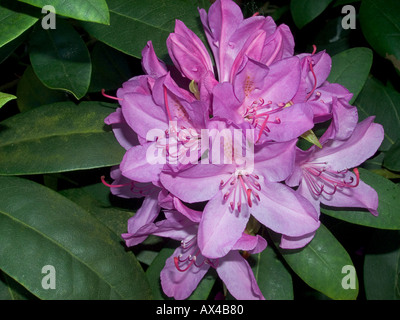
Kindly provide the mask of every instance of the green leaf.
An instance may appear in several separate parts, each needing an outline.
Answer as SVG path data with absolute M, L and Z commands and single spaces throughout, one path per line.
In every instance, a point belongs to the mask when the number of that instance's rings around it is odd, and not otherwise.
M 341 6 L 341 7 L 345 5 L 357 2 L 359 2 L 362 0 L 336 0 L 333 6 L 334 7 Z
M 308 131 L 301 135 L 302 138 L 306 140 L 312 144 L 318 146 L 316 147 L 322 148 L 322 146 L 319 141 L 317 136 L 315 135 L 314 131 L 310 129 Z
M 390 170 L 396 171 L 400 171 L 400 139 L 398 139 L 395 144 L 393 144 L 391 148 L 385 153 L 384 161 L 383 163 L 386 168 Z
M 62 91 L 50 89 L 42 84 L 33 71 L 32 66 L 28 66 L 18 83 L 17 90 L 17 102 L 19 110 L 22 112 L 44 105 L 52 103 L 57 102 L 68 100 L 68 97 L 66 93 Z
M 133 76 L 128 61 L 127 56 L 120 52 L 98 41 L 94 46 L 91 56 L 92 66 L 92 74 L 90 86 L 88 92 L 99 92 L 103 89 L 108 90 L 118 89 L 122 84 Z
M 33 295 L 21 285 L 12 278 L 10 277 L 6 274 L 0 271 L 0 300 L 31 300 L 38 299 Z
M 16 115 L 0 123 L 0 175 L 18 175 L 60 172 L 103 167 L 119 164 L 125 151 L 118 143 L 113 134 L 104 123 L 104 119 L 115 110 L 113 105 L 100 102 L 83 102 L 77 106 L 71 102 L 61 102 L 39 107 Z
M 369 211 L 360 209 L 358 210 L 353 208 L 349 209 L 335 208 L 336 209 L 321 207 L 321 212 L 330 216 L 352 223 L 376 228 L 383 229 L 400 229 L 400 212 L 398 209 L 400 206 L 400 187 L 389 180 L 381 176 L 359 167 L 360 179 L 375 189 L 378 194 L 379 202 L 378 211 L 379 215 L 377 217 L 372 215 Z
M 30 28 L 37 22 L 38 18 L 33 12 L 29 6 L 22 5 L 17 3 L 13 0 L 3 0 L 0 4 L 0 47 L 15 39 L 21 35 L 25 31 Z
M 400 231 L 395 231 L 377 230 L 372 236 L 370 245 L 367 249 L 364 262 L 364 281 L 366 297 L 369 300 L 400 300 Z
M 4 62 L 6 59 L 12 55 L 18 47 L 26 41 L 29 31 L 28 29 L 27 31 L 22 34 L 15 39 L 0 47 L 0 64 Z
M 41 299 L 149 299 L 151 295 L 150 290 L 142 269 L 132 253 L 126 252 L 124 247 L 120 244 L 121 239 L 117 237 L 106 227 L 79 206 L 55 192 L 38 184 L 25 179 L 14 177 L 0 177 L 0 254 L 2 258 L 0 262 L 0 268 L 34 294 Z M 55 271 L 55 289 L 43 288 L 42 284 L 46 273 L 42 273 L 42 268 L 47 265 L 53 266 Z
M 332 67 L 331 72 L 327 80 L 332 83 L 339 83 L 348 89 L 354 95 L 350 101 L 351 105 L 355 100 L 362 89 L 367 79 L 372 63 L 373 55 L 371 49 L 359 47 L 361 48 L 353 48 L 342 52 L 332 57 Z
M 0 108 L 4 105 L 9 101 L 17 98 L 16 97 L 16 96 L 9 94 L 0 92 Z
M 344 266 L 353 266 L 351 259 L 346 251 L 338 241 L 325 226 L 321 225 L 315 235 L 314 239 L 304 248 L 297 250 L 281 250 L 283 257 L 296 274 L 306 283 L 312 288 L 320 292 L 333 299 L 342 300 L 352 300 L 357 298 L 358 294 L 358 280 L 355 278 L 355 289 L 350 288 L 346 289 L 342 286 L 342 282 L 346 274 L 342 272 Z
M 394 144 L 396 140 L 400 138 L 400 93 L 388 86 L 385 86 L 380 82 L 374 78 L 369 78 L 366 82 L 363 88 L 355 102 L 355 104 L 358 108 L 358 110 L 360 121 L 369 116 L 376 116 L 375 121 L 383 125 L 385 132 L 384 139 L 380 148 L 380 150 L 386 151 Z
M 275 253 L 271 246 L 268 246 L 265 250 L 257 254 L 254 254 L 249 257 L 249 262 L 252 266 L 252 269 L 258 285 L 266 300 L 291 300 L 294 298 L 293 293 L 293 287 L 292 278 L 289 272 L 285 266 Z
M 400 2 L 397 0 L 386 0 L 382 2 L 371 0 L 363 0 L 360 9 L 359 17 L 362 30 L 365 37 L 370 44 L 381 56 L 390 60 L 398 71 L 400 71 Z
M 91 72 L 91 62 L 89 53 L 85 44 L 75 29 L 67 22 L 62 19 L 58 19 L 56 29 L 48 29 L 36 28 L 32 35 L 30 43 L 30 59 L 36 75 L 46 86 L 52 89 L 61 89 L 71 93 L 78 99 L 82 98 L 86 93 L 90 84 Z
M 53 0 L 18 0 L 24 2 L 37 7 L 42 8 L 47 5 L 53 6 L 56 14 L 72 18 L 79 20 L 95 22 L 105 24 L 109 24 L 109 15 L 108 8 L 107 4 L 105 0 L 88 0 L 76 2 L 77 1 Z
M 302 28 L 313 20 L 321 14 L 329 5 L 333 0 L 291 0 L 290 4 L 290 8 L 292 15 L 294 21 L 297 27 L 301 29 Z
M 126 210 L 119 209 L 111 206 L 106 206 L 102 203 L 93 197 L 83 188 L 74 188 L 61 191 L 59 192 L 67 198 L 76 203 L 91 214 L 105 225 L 111 230 L 118 236 L 126 232 L 127 228 L 127 222 L 130 217 L 134 215 L 134 212 Z M 101 184 L 105 190 L 110 190 L 102 184 Z
M 93 36 L 99 40 L 120 51 L 141 59 L 141 52 L 149 40 L 151 40 L 156 52 L 160 58 L 164 58 L 167 54 L 167 50 L 165 42 L 169 34 L 173 32 L 176 19 L 182 20 L 187 26 L 203 39 L 204 39 L 202 28 L 200 24 L 197 6 L 193 4 L 193 1 L 183 0 L 109 0 L 108 2 L 110 13 L 110 26 L 106 26 L 92 23 L 82 23 L 83 27 Z

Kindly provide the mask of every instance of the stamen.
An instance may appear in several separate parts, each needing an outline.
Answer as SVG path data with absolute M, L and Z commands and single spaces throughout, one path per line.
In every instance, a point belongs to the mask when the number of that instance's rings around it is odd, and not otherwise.
M 101 92 L 103 96 L 114 100 L 122 101 L 124 99 L 116 97 L 115 97 L 105 94 L 105 89 L 102 89 Z
M 315 54 L 317 49 L 316 45 L 313 45 L 313 52 L 310 54 L 313 55 Z
M 179 259 L 178 257 L 174 257 L 174 262 L 175 266 L 178 271 L 183 272 L 187 271 L 193 264 L 195 261 L 195 259 L 191 260 L 191 262 L 185 267 L 187 268 L 182 269 L 179 265 L 180 260 Z
M 313 65 L 311 60 L 309 63 L 310 70 L 313 76 L 314 80 L 314 84 L 313 88 L 310 92 L 306 97 L 306 100 L 308 100 L 314 92 L 316 88 L 317 84 L 317 78 L 313 69 Z
M 336 193 L 339 188 L 354 188 L 358 186 L 360 181 L 358 168 L 354 168 L 354 172 L 356 179 L 354 177 L 350 176 L 348 181 L 345 180 L 345 175 L 349 170 L 338 171 L 334 171 L 329 169 L 325 167 L 326 163 L 308 163 L 308 165 L 304 167 L 304 175 L 306 183 L 309 189 L 314 195 L 319 196 L 323 193 L 327 195 L 331 196 Z M 333 190 L 329 191 L 324 187 L 329 186 Z M 318 167 L 323 164 L 322 168 Z
M 263 122 L 259 131 L 258 137 L 257 138 L 256 143 L 260 140 L 261 136 L 264 131 L 264 130 L 266 127 L 266 126 L 269 116 L 267 115 Z M 268 129 L 267 131 L 269 132 Z
M 360 175 L 358 169 L 359 168 L 354 168 L 353 171 L 355 173 L 357 181 L 356 179 L 356 184 L 352 187 L 357 187 L 359 185 L 360 179 Z
M 167 112 L 169 120 L 172 121 L 172 119 L 168 103 L 167 90 L 168 89 L 164 86 L 163 88 L 164 92 L 164 99 L 165 105 Z
M 246 193 L 247 197 L 247 199 L 249 207 L 252 207 L 252 203 L 251 198 L 252 189 L 247 189 Z
M 108 184 L 105 180 L 105 176 L 101 176 L 101 180 L 104 185 L 111 188 L 118 188 L 132 185 L 131 181 L 130 183 L 115 185 Z

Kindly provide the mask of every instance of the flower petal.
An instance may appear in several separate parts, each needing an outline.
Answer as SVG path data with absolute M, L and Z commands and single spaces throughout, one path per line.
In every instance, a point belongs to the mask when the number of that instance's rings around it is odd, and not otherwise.
M 266 139 L 269 141 L 271 140 L 279 142 L 289 141 L 295 139 L 305 132 L 313 128 L 314 124 L 313 119 L 313 112 L 309 104 L 305 103 L 299 103 L 285 108 L 281 111 L 277 112 L 273 114 L 274 118 L 280 119 L 277 121 L 268 123 L 268 127 L 270 132 L 264 134 L 259 141 L 261 142 Z
M 240 101 L 236 97 L 234 90 L 233 85 L 227 82 L 216 85 L 213 90 L 213 115 L 223 119 L 227 119 L 239 124 L 243 122 L 243 118 L 241 112 L 241 105 Z
M 175 29 L 175 33 L 171 33 L 167 40 L 167 46 L 169 54 L 174 64 L 180 71 L 183 75 L 189 79 L 199 82 L 203 76 L 208 71 L 213 71 L 213 65 L 208 53 L 202 41 L 198 38 L 196 34 L 186 27 L 182 21 L 176 19 Z
M 115 136 L 120 145 L 127 150 L 134 146 L 139 144 L 138 136 L 126 122 L 122 114 L 121 108 L 117 108 L 115 112 L 112 113 L 105 119 L 105 123 L 112 126 L 112 129 Z
M 177 173 L 170 171 L 162 172 L 160 176 L 161 182 L 165 188 L 178 198 L 185 202 L 192 203 L 206 201 L 212 198 L 220 189 L 220 182 L 231 175 L 227 169 L 228 166 L 223 165 L 203 164 L 199 164 Z
M 204 276 L 207 272 L 210 266 L 205 263 L 201 267 L 192 266 L 186 271 L 182 272 L 177 269 L 174 262 L 174 258 L 179 256 L 183 248 L 179 247 L 174 251 L 174 254 L 166 260 L 166 264 L 160 274 L 161 284 L 163 290 L 166 295 L 170 297 L 173 297 L 177 300 L 182 300 L 188 298 L 197 287 L 199 283 Z
M 168 117 L 165 109 L 155 104 L 153 99 L 151 96 L 134 93 L 129 93 L 124 95 L 124 100 L 121 101 L 122 111 L 124 118 L 130 127 L 140 136 L 144 138 L 147 136 L 150 131 L 156 129 L 164 131 L 168 128 Z
M 216 269 L 219 276 L 222 280 L 231 294 L 238 300 L 266 300 L 263 296 L 248 262 L 236 251 L 231 251 L 223 258 L 219 259 L 219 264 Z
M 248 252 L 252 254 L 255 254 L 263 251 L 267 246 L 267 241 L 262 237 L 258 235 L 254 236 L 244 233 L 243 233 L 241 238 L 236 242 L 232 249 L 233 250 L 243 250 Z
M 223 199 L 223 195 L 220 190 L 207 204 L 204 210 L 202 219 L 199 225 L 198 240 L 198 244 L 204 256 L 212 259 L 221 257 L 227 254 L 241 237 L 244 231 L 249 218 L 248 208 L 246 204 L 242 205 L 241 211 L 239 214 L 237 207 L 232 213 L 229 203 L 224 203 Z
M 230 43 L 231 38 L 240 24 L 243 20 L 243 15 L 239 6 L 232 1 L 221 0 L 217 0 L 209 7 L 208 16 L 204 9 L 199 10 L 201 21 L 202 21 L 207 38 L 214 56 L 219 76 L 219 81 L 224 82 L 229 80 L 230 71 L 233 60 L 236 55 L 234 51 L 235 48 L 231 48 Z
M 358 120 L 358 116 L 357 107 L 350 105 L 345 99 L 333 97 L 332 102 L 332 116 L 333 118 L 330 126 L 329 127 L 320 139 L 320 143 L 324 143 L 327 139 L 345 140 L 349 138 L 357 124 Z
M 167 68 L 165 64 L 159 59 L 157 57 L 155 53 L 154 48 L 151 41 L 148 41 L 147 44 L 142 51 L 142 61 L 141 61 L 143 69 L 146 73 L 147 74 L 155 78 L 161 77 L 167 73 Z
M 276 232 L 290 236 L 302 236 L 316 230 L 320 224 L 315 218 L 317 215 L 313 206 L 303 197 L 285 185 L 278 183 L 265 183 L 259 193 L 260 201 L 252 205 L 251 214 L 262 224 Z
M 163 156 L 156 157 L 154 152 L 158 150 L 154 142 L 149 142 L 143 145 L 134 146 L 126 152 L 121 163 L 120 167 L 122 175 L 132 180 L 140 182 L 150 182 L 159 180 L 159 175 L 164 165 L 165 158 L 161 157 Z
M 263 63 L 264 63 L 268 66 L 279 60 L 292 56 L 294 52 L 294 47 L 295 45 L 292 33 L 287 25 L 281 24 L 283 25 L 278 26 L 275 32 L 270 36 L 266 39 L 263 50 L 262 57 L 258 60 Z
M 383 127 L 379 124 L 373 123 L 374 117 L 368 117 L 357 125 L 349 139 L 343 141 L 339 140 L 330 140 L 323 144 L 323 148 L 317 150 L 312 157 L 319 162 L 328 162 L 332 170 L 340 171 L 358 166 L 366 160 L 374 155 L 383 140 L 384 136 Z
M 312 241 L 315 235 L 315 231 L 311 233 L 303 236 L 295 237 L 291 237 L 284 235 L 282 235 L 280 244 L 280 248 L 285 249 L 297 249 L 302 248 Z
M 254 159 L 255 167 L 255 171 L 269 181 L 272 182 L 282 181 L 288 177 L 293 170 L 296 148 L 295 148 L 297 140 L 293 140 L 288 142 L 265 143 L 256 145 Z
M 265 89 L 250 99 L 255 100 L 261 97 L 266 101 L 271 101 L 277 104 L 280 103 L 287 103 L 293 98 L 297 91 L 300 83 L 301 69 L 300 60 L 296 57 L 285 58 L 270 65 L 269 70 L 268 77 L 266 77 L 263 87 Z
M 338 190 L 331 196 L 324 196 L 324 193 L 320 197 L 320 202 L 328 206 L 339 207 L 349 207 L 364 208 L 370 211 L 373 215 L 378 216 L 378 195 L 376 191 L 371 187 L 360 180 L 358 186 L 354 188 L 345 188 Z

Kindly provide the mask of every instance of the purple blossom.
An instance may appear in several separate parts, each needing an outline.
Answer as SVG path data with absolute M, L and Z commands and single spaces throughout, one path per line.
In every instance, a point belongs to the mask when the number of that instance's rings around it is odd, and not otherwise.
M 190 296 L 210 267 L 214 267 L 232 295 L 238 299 L 264 299 L 249 265 L 240 252 L 257 253 L 265 249 L 266 240 L 248 230 L 253 220 L 281 235 L 281 248 L 301 248 L 311 241 L 320 224 L 320 203 L 328 206 L 365 208 L 377 216 L 378 196 L 374 189 L 362 182 L 356 167 L 375 153 L 383 139 L 383 129 L 370 118 L 358 123 L 357 108 L 348 104 L 353 95 L 341 85 L 327 81 L 332 61 L 326 52 L 316 52 L 294 55 L 294 40 L 287 25 L 277 26 L 271 18 L 257 15 L 245 19 L 238 5 L 230 0 L 216 0 L 207 12 L 200 8 L 200 17 L 213 58 L 199 38 L 179 20 L 167 40 L 168 51 L 174 66 L 169 66 L 157 58 L 150 40 L 142 52 L 142 65 L 145 75 L 133 77 L 118 90 L 117 97 L 121 106 L 104 121 L 112 127 L 116 139 L 127 150 L 120 165 L 111 169 L 111 193 L 121 197 L 145 197 L 142 206 L 128 222 L 128 231 L 122 236 L 128 246 L 139 245 L 149 234 L 181 241 L 180 245 L 166 263 L 161 275 L 161 285 L 167 295 L 176 299 L 184 299 Z M 314 128 L 315 124 L 330 121 L 329 126 L 316 145 L 304 151 L 296 147 L 299 138 Z M 183 203 L 202 203 L 204 210 L 196 212 Z M 163 208 L 165 219 L 158 216 Z
M 203 255 L 198 245 L 198 225 L 201 220 L 202 212 L 197 211 L 190 209 L 182 204 L 176 197 L 174 200 L 174 209 L 165 211 L 166 219 L 153 223 L 146 224 L 139 230 L 134 233 L 123 234 L 124 239 L 133 243 L 137 243 L 150 234 L 169 238 L 180 241 L 180 245 L 166 261 L 165 266 L 161 272 L 161 283 L 164 293 L 168 296 L 179 300 L 188 298 L 211 267 L 215 268 L 217 273 L 233 296 L 238 299 L 244 299 L 248 300 L 259 299 L 264 299 L 249 264 L 246 260 L 238 251 L 243 250 L 249 253 L 257 253 L 263 251 L 268 243 L 261 237 L 243 234 L 232 249 L 227 255 L 218 259 L 210 259 Z
M 337 207 L 351 207 L 364 208 L 368 210 L 374 215 L 378 215 L 378 196 L 375 190 L 361 180 L 357 168 L 352 172 L 348 169 L 355 168 L 369 158 L 372 157 L 379 147 L 384 137 L 383 127 L 379 124 L 373 123 L 374 117 L 370 117 L 356 125 L 350 137 L 344 140 L 333 138 L 332 130 L 328 129 L 320 140 L 322 144 L 322 149 L 313 146 L 309 149 L 305 151 L 297 149 L 296 156 L 296 162 L 292 175 L 285 181 L 288 185 L 293 187 L 298 186 L 297 192 L 308 200 L 315 208 L 319 217 L 320 207 L 320 203 L 328 206 Z M 298 244 L 297 241 L 287 238 L 286 247 L 291 247 Z M 336 134 L 342 136 L 341 131 Z
M 208 201 L 204 209 L 204 214 L 199 226 L 198 244 L 203 254 L 210 258 L 218 258 L 227 254 L 238 240 L 245 229 L 251 214 L 264 225 L 279 233 L 294 237 L 299 236 L 315 231 L 319 225 L 315 210 L 307 200 L 280 182 L 286 179 L 293 170 L 296 140 L 283 143 L 266 143 L 256 146 L 254 153 L 254 162 L 239 164 L 221 164 L 195 165 L 178 172 L 164 170 L 160 177 L 162 185 L 175 196 L 184 201 L 190 203 Z M 227 151 L 226 146 L 222 149 L 225 154 Z M 234 157 L 234 151 L 230 155 Z

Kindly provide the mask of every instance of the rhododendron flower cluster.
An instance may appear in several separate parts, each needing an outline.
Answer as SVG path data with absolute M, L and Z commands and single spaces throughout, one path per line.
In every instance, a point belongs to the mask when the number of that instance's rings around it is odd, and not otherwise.
M 217 0 L 208 11 L 199 10 L 209 48 L 181 21 L 176 21 L 175 30 L 167 39 L 168 51 L 174 66 L 168 66 L 156 57 L 151 41 L 142 51 L 142 64 L 145 74 L 128 80 L 117 92 L 120 107 L 105 120 L 126 152 L 120 165 L 111 170 L 111 192 L 121 198 L 145 197 L 142 206 L 128 222 L 128 231 L 121 236 L 129 247 L 141 244 L 150 234 L 180 241 L 174 253 L 167 261 L 160 277 L 163 290 L 167 296 L 182 299 L 188 298 L 209 269 L 214 268 L 230 293 L 237 299 L 264 299 L 246 257 L 265 250 L 267 242 L 253 225 L 263 226 L 281 236 L 280 247 L 287 249 L 302 248 L 311 241 L 320 224 L 320 205 L 364 208 L 377 216 L 378 196 L 374 189 L 363 182 L 357 167 L 376 152 L 383 139 L 383 128 L 370 117 L 359 123 L 356 107 L 349 105 L 352 94 L 341 85 L 327 82 L 332 60 L 327 53 L 314 50 L 310 53 L 295 54 L 292 34 L 286 25 L 277 26 L 271 18 L 257 15 L 245 19 L 238 5 L 230 0 Z M 318 139 L 313 130 L 317 123 L 325 124 L 326 129 Z M 304 151 L 297 146 L 303 138 L 314 144 Z

